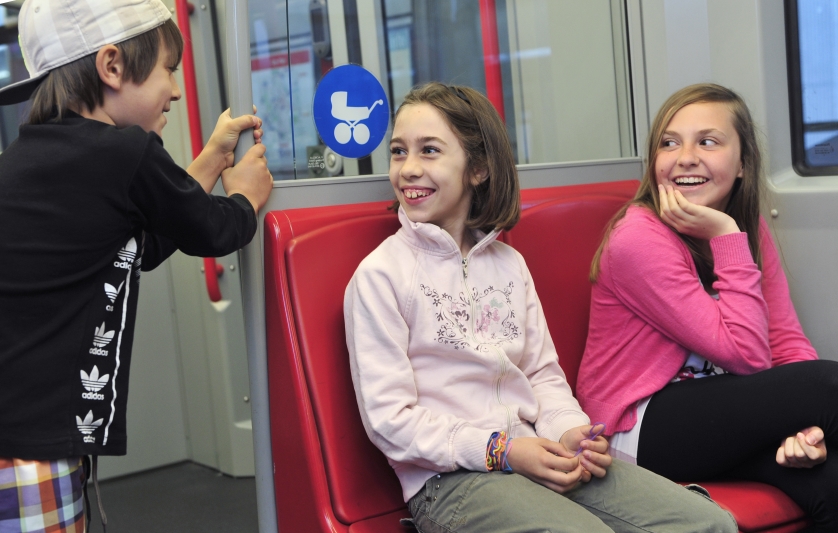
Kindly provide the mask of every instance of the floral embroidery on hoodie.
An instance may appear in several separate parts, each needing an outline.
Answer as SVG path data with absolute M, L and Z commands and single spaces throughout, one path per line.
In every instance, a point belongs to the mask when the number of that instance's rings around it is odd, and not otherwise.
M 470 298 L 461 292 L 455 297 L 445 293 L 440 295 L 437 290 L 423 284 L 419 286 L 423 294 L 431 299 L 436 311 L 436 319 L 440 324 L 436 340 L 442 344 L 451 344 L 457 349 L 471 347 L 483 352 L 490 345 L 499 346 L 516 338 L 520 335 L 518 326 L 514 322 L 515 314 L 511 307 L 512 282 L 508 286 L 498 290 L 489 285 L 481 294 L 476 288 L 472 288 L 472 293 Z

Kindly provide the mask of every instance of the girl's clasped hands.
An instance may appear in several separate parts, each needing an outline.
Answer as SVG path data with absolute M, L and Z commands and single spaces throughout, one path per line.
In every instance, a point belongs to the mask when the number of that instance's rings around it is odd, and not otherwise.
M 607 467 L 611 465 L 612 459 L 608 452 L 608 441 L 596 429 L 603 424 L 596 424 L 576 427 L 566 431 L 558 442 L 542 438 L 515 438 L 507 456 L 507 462 L 513 471 L 559 493 L 564 493 L 574 488 L 581 482 L 588 482 L 593 476 L 601 478 L 605 476 Z

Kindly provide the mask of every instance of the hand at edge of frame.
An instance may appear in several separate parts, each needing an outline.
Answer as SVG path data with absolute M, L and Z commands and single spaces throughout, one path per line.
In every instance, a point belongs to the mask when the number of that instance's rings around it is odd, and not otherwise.
M 812 426 L 803 430 L 792 436 L 787 437 L 777 449 L 776 460 L 779 465 L 791 468 L 811 468 L 827 460 L 827 451 L 824 433 L 822 429 L 816 426 Z

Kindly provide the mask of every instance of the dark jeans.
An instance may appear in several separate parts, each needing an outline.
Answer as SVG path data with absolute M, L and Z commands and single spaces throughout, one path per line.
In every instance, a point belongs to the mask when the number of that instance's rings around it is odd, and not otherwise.
M 725 375 L 670 384 L 653 396 L 647 407 L 641 427 L 638 451 L 638 464 L 675 481 L 699 481 L 721 479 L 736 479 L 762 482 L 777 487 L 787 494 L 813 518 L 815 526 L 811 531 L 838 531 L 838 397 L 838 362 L 821 360 L 788 364 L 748 376 Z M 781 467 L 775 460 L 776 451 L 784 439 L 811 425 L 824 429 L 828 461 L 809 469 Z

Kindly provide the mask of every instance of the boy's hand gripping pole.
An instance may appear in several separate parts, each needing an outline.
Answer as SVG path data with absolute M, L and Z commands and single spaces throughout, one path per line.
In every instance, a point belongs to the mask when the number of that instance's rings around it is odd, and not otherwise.
M 240 251 L 242 298 L 250 384 L 258 523 L 260 533 L 277 533 L 278 525 L 276 511 L 270 431 L 264 288 L 262 244 L 262 215 L 258 219 L 256 234 L 250 244 Z M 226 0 L 226 30 L 227 84 L 232 118 L 253 112 L 249 25 L 247 0 Z M 238 163 L 254 144 L 252 129 L 241 132 L 234 154 L 234 162 Z

